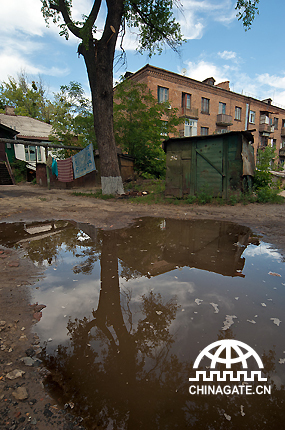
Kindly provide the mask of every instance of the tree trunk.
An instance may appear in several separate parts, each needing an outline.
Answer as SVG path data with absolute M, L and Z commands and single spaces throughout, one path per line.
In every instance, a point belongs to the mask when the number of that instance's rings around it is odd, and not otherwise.
M 90 40 L 88 48 L 81 44 L 78 52 L 84 56 L 91 90 L 95 132 L 99 151 L 100 160 L 102 193 L 105 194 L 124 194 L 122 179 L 120 173 L 114 134 L 113 125 L 113 63 L 116 39 L 117 35 L 110 30 L 110 39 L 102 41 Z

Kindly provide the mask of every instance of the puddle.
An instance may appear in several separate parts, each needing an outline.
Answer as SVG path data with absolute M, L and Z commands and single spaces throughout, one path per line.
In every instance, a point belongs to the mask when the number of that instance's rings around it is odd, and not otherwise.
M 51 372 L 46 384 L 59 404 L 69 403 L 68 411 L 83 417 L 85 429 L 173 429 L 177 428 L 210 429 L 281 429 L 284 423 L 285 343 L 285 275 L 283 259 L 279 253 L 252 235 L 250 229 L 229 222 L 172 220 L 168 219 L 146 218 L 137 221 L 130 227 L 112 231 L 104 231 L 87 224 L 60 222 L 0 224 L 0 244 L 22 248 L 35 264 L 45 268 L 45 277 L 33 288 L 33 300 L 45 304 L 40 321 L 36 323 L 35 328 L 46 356 L 46 365 Z M 263 360 L 264 371 L 272 387 L 271 394 L 253 395 L 189 395 L 189 377 L 193 375 L 193 364 L 200 351 L 211 343 L 223 339 L 235 339 L 251 346 Z

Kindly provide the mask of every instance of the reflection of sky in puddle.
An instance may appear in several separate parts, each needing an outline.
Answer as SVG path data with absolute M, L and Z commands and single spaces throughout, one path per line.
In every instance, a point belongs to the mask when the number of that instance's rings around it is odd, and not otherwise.
M 223 327 L 226 315 L 238 316 L 231 328 L 236 338 L 252 346 L 261 356 L 264 351 L 274 349 L 276 353 L 276 362 L 285 356 L 285 344 L 279 341 L 284 338 L 285 322 L 284 318 L 285 300 L 284 269 L 281 256 L 266 243 L 261 242 L 259 246 L 249 245 L 241 255 L 246 259 L 243 271 L 244 277 L 229 277 L 195 268 L 181 267 L 153 277 L 143 276 L 128 280 L 120 276 L 121 299 L 124 304 L 124 291 L 131 291 L 130 309 L 133 315 L 133 331 L 142 316 L 140 310 L 142 295 L 151 292 L 160 293 L 165 303 L 175 296 L 179 306 L 175 320 L 171 324 L 170 330 L 175 336 L 175 344 L 171 350 L 181 359 L 194 360 L 200 350 L 215 340 Z M 35 327 L 42 341 L 50 340 L 48 344 L 48 351 L 56 349 L 59 344 L 64 344 L 68 340 L 66 327 L 69 316 L 72 320 L 85 317 L 92 319 L 92 310 L 97 308 L 100 292 L 100 261 L 95 261 L 92 273 L 86 274 L 81 273 L 77 274 L 73 273 L 73 267 L 85 259 L 76 257 L 63 245 L 58 254 L 57 263 L 47 268 L 44 279 L 34 291 L 34 300 L 46 304 L 41 321 Z M 277 363 L 277 372 L 285 383 L 282 365 Z M 271 318 L 279 318 L 282 322 L 279 327 L 272 322 Z M 217 304 L 219 312 L 215 314 L 215 308 L 211 303 Z M 281 277 L 269 275 L 269 272 L 278 273 Z M 199 306 L 195 301 L 198 297 L 201 301 Z M 121 268 L 119 263 L 119 274 Z
M 94 229 L 90 226 L 56 225 L 52 227 L 53 238 L 30 239 L 26 232 L 20 242 L 34 262 L 45 267 L 45 276 L 33 288 L 33 300 L 46 305 L 41 320 L 34 326 L 42 342 L 47 344 L 47 352 L 54 356 L 63 375 L 67 372 L 67 382 L 71 373 L 71 386 L 76 385 L 78 390 L 66 400 L 87 402 L 92 420 L 107 409 L 105 424 L 110 419 L 110 424 L 103 427 L 111 429 L 114 421 L 121 428 L 166 429 L 185 428 L 185 422 L 194 422 L 194 429 L 253 428 L 263 410 L 259 428 L 281 429 L 280 422 L 265 425 L 274 406 L 274 417 L 281 417 L 284 394 L 281 388 L 271 398 L 271 403 L 264 398 L 253 399 L 207 398 L 211 411 L 207 418 L 203 399 L 189 398 L 188 387 L 189 367 L 203 348 L 221 338 L 233 338 L 249 345 L 261 356 L 265 353 L 270 359 L 270 350 L 274 352 L 271 376 L 278 389 L 285 380 L 285 365 L 278 362 L 285 357 L 285 285 L 283 260 L 280 254 L 269 245 L 254 238 L 248 228 L 229 223 L 162 220 L 146 218 L 127 228 L 108 232 Z M 177 408 L 192 400 L 193 421 L 187 421 L 187 413 L 182 416 Z M 162 409 L 175 408 L 177 414 L 168 426 L 164 423 Z M 173 298 L 178 305 L 165 327 L 159 321 L 170 309 Z M 155 372 L 164 371 L 165 379 L 149 372 L 162 350 L 161 361 Z M 141 413 L 134 402 L 147 405 L 150 422 Z M 223 330 L 227 316 L 237 316 L 228 330 Z M 248 412 L 243 423 L 238 423 L 242 404 Z M 186 389 L 184 400 L 176 400 L 176 383 L 182 393 Z M 232 423 L 223 423 L 225 411 L 234 417 Z M 69 323 L 74 329 L 71 342 L 67 329 Z M 144 363 L 142 357 L 150 344 L 153 355 L 146 353 Z M 120 411 L 122 422 L 112 414 L 114 410 Z M 144 425 L 132 425 L 135 415 Z M 152 414 L 161 421 L 159 425 L 152 422 Z M 163 392 L 157 389 L 160 382 L 166 388 Z M 281 321 L 280 326 L 274 325 L 273 317 Z M 213 427 L 209 423 L 215 418 L 217 425 Z M 80 382 L 73 381 L 78 372 Z M 156 407 L 152 398 L 160 399 Z M 156 299 L 152 303 L 146 301 L 152 297 Z M 171 364 L 170 356 L 176 358 Z M 18 235 L 22 226 L 17 226 Z M 167 377 L 172 382 L 167 386 Z M 139 366 L 142 359 L 143 370 Z M 153 385 L 147 388 L 151 380 Z

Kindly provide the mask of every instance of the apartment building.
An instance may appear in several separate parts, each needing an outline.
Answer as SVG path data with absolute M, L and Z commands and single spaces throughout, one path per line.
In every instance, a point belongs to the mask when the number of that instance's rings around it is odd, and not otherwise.
M 145 83 L 160 102 L 168 101 L 171 108 L 178 108 L 180 116 L 184 118 L 183 124 L 179 126 L 180 137 L 205 135 L 235 131 L 251 131 L 254 137 L 254 152 L 256 157 L 258 149 L 269 145 L 276 148 L 276 156 L 280 163 L 284 164 L 285 158 L 285 109 L 273 105 L 270 98 L 263 101 L 230 91 L 230 81 L 216 84 L 213 77 L 208 78 L 201 82 L 166 70 L 148 65 L 134 73 L 127 73 L 127 77 L 136 83 Z

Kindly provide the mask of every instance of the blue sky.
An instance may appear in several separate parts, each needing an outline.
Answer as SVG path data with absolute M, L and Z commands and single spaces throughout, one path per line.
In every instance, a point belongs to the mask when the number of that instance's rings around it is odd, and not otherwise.
M 285 0 L 260 0 L 260 14 L 256 17 L 251 30 L 245 32 L 240 21 L 236 20 L 235 0 L 181 0 L 185 14 L 175 12 L 178 20 L 181 24 L 183 33 L 187 41 L 183 46 L 179 56 L 167 47 L 161 55 L 156 55 L 149 59 L 147 54 L 141 55 L 136 52 L 136 34 L 128 32 L 125 39 L 125 48 L 127 55 L 127 63 L 114 68 L 114 79 L 116 80 L 128 70 L 134 72 L 148 63 L 199 80 L 212 76 L 219 82 L 229 79 L 231 90 L 260 98 L 272 98 L 276 104 L 285 106 L 285 54 L 283 48 L 283 24 L 285 13 Z M 1 4 L 0 49 L 0 80 L 5 81 L 10 76 L 16 76 L 22 69 L 35 80 L 40 75 L 51 93 L 59 90 L 60 85 L 68 84 L 71 80 L 81 82 L 88 95 L 89 89 L 83 58 L 77 56 L 77 39 L 73 36 L 67 41 L 58 35 L 58 29 L 52 22 L 48 29 L 40 12 L 41 4 L 40 0 L 11 0 Z M 82 14 L 87 14 L 93 2 L 92 0 L 73 0 L 74 19 L 80 19 Z M 103 13 L 97 26 L 99 30 L 103 28 Z

